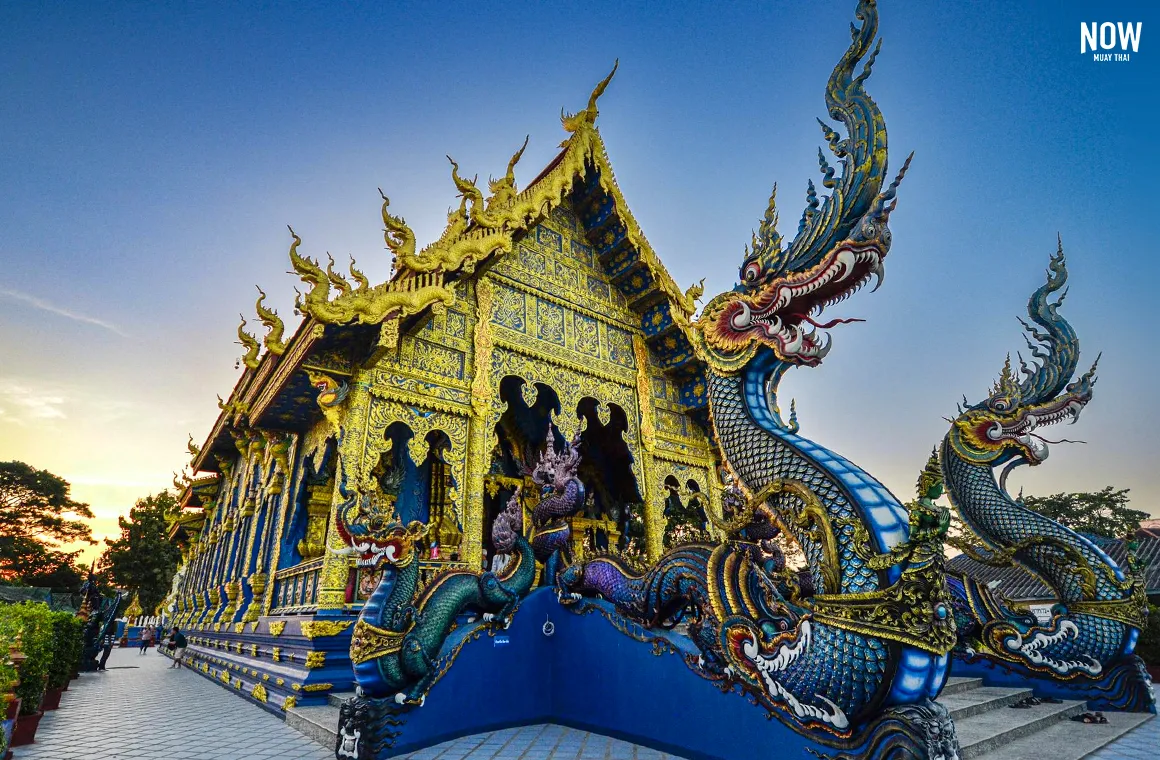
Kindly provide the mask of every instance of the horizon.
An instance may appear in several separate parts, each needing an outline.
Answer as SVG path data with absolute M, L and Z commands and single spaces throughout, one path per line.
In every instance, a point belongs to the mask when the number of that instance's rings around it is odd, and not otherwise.
M 621 67 L 600 102 L 599 126 L 628 206 L 682 289 L 706 277 L 704 303 L 736 282 L 743 249 L 776 180 L 787 238 L 816 171 L 825 80 L 847 43 L 855 2 L 770 8 L 606 5 L 607 11 L 494 5 L 441 14 L 417 5 L 402 15 L 377 6 L 265 11 L 209 6 L 3 8 L 0 12 L 0 96 L 20 106 L 0 114 L 0 162 L 11 168 L 0 181 L 0 357 L 0 460 L 16 459 L 69 480 L 74 498 L 93 506 L 95 537 L 118 537 L 117 521 L 138 499 L 165 489 L 187 460 L 186 435 L 201 444 L 238 376 L 237 312 L 253 323 L 256 282 L 292 329 L 294 276 L 287 274 L 290 223 L 312 257 L 352 253 L 374 283 L 388 277 L 390 257 L 382 242 L 378 186 L 425 244 L 438 236 L 455 193 L 444 154 L 457 159 L 464 175 L 499 176 L 526 133 L 532 137 L 515 177 L 521 189 L 556 155 L 560 109 L 577 112 L 617 58 Z M 1158 152 L 1141 149 L 1140 128 L 1155 107 L 1139 102 L 1159 72 L 1146 35 L 1130 62 L 1096 62 L 1078 53 L 1077 27 L 1094 19 L 1087 6 L 918 8 L 880 3 L 882 51 L 865 86 L 881 107 L 890 137 L 891 176 L 913 149 L 916 157 L 900 191 L 884 284 L 825 312 L 867 321 L 829 329 L 835 348 L 817 370 L 788 372 L 780 396 L 796 398 L 801 433 L 865 468 L 904 502 L 961 396 L 983 399 L 1008 353 L 1022 346 L 1017 322 L 1061 235 L 1072 293 L 1061 311 L 1081 338 L 1081 369 L 1103 351 L 1093 402 L 1074 428 L 1047 437 L 1083 438 L 1089 445 L 1057 445 L 1043 466 L 1017 469 L 1010 486 L 1034 495 L 1129 487 L 1133 508 L 1160 515 L 1160 473 L 1155 471 L 1160 405 L 1149 381 L 1158 371 L 1149 311 L 1160 264 L 1142 242 L 1150 238 Z M 1146 3 L 1121 3 L 1116 17 L 1152 25 L 1160 12 Z M 476 30 L 500 27 L 512 50 Z

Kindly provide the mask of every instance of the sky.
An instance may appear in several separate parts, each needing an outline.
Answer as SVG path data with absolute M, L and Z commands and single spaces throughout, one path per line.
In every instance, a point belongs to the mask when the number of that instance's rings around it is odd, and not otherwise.
M 516 176 L 522 187 L 551 159 L 563 137 L 558 113 L 582 109 L 593 86 L 619 58 L 619 71 L 600 103 L 599 125 L 625 197 L 649 240 L 682 288 L 705 276 L 707 297 L 733 286 L 745 244 L 776 180 L 787 238 L 803 206 L 806 179 L 816 180 L 825 79 L 848 44 L 855 2 L 669 3 L 490 3 L 196 4 L 0 2 L 0 460 L 19 459 L 69 479 L 75 497 L 93 506 L 97 537 L 117 534 L 116 520 L 141 496 L 164 489 L 187 461 L 187 433 L 202 441 L 236 378 L 238 313 L 251 317 L 258 283 L 290 323 L 295 277 L 287 274 L 290 223 L 312 256 L 353 254 L 375 282 L 389 275 L 376 187 L 384 189 L 424 243 L 437 237 L 455 200 L 445 153 L 468 175 L 499 176 L 526 134 L 531 139 Z M 781 388 L 796 399 L 803 433 L 855 461 L 904 499 L 964 393 L 975 402 L 987 393 L 1007 353 L 1023 346 L 1017 321 L 1061 234 L 1068 257 L 1070 294 L 1063 311 L 1080 336 L 1083 363 L 1104 352 L 1094 400 L 1066 436 L 1087 444 L 1055 446 L 1046 464 L 1018 471 L 1009 482 L 1030 494 L 1130 487 L 1133 506 L 1160 515 L 1158 363 L 1153 308 L 1160 270 L 1153 229 L 1160 217 L 1160 155 L 1150 131 L 1156 123 L 1160 10 L 1150 2 L 881 3 L 883 50 L 866 87 L 885 113 L 893 168 L 916 152 L 891 222 L 894 238 L 881 290 L 860 293 L 827 313 L 867 320 L 833 329 L 834 348 L 820 368 L 791 371 Z M 1080 53 L 1080 23 L 1143 22 L 1139 49 L 1125 62 L 1097 62 Z

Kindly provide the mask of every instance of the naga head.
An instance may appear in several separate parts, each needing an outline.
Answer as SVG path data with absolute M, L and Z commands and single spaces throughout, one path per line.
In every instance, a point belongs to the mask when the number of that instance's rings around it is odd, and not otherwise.
M 1075 422 L 1092 396 L 1098 357 L 1087 372 L 1073 380 L 1079 353 L 1078 339 L 1072 327 L 1057 312 L 1066 294 L 1067 272 L 1061 243 L 1049 261 L 1047 282 L 1035 291 L 1028 302 L 1028 314 L 1033 324 L 1020 320 L 1026 330 L 1025 339 L 1033 358 L 1030 364 L 1018 355 L 1019 376 L 1014 372 L 1009 356 L 989 396 L 983 401 L 961 409 L 949 433 L 949 443 L 957 454 L 971 462 L 996 466 L 1011 462 L 1036 465 L 1048 458 L 1048 442 L 1035 431 L 1063 421 Z M 1053 303 L 1048 297 L 1061 290 L 1059 297 Z
M 909 165 L 909 157 L 894 181 L 882 190 L 887 168 L 887 136 L 881 112 L 862 86 L 869 75 L 879 48 L 870 49 L 877 29 L 877 10 L 872 0 L 861 1 L 856 12 L 862 27 L 851 25 L 852 43 L 830 76 L 825 94 L 830 116 L 843 124 L 848 135 L 845 139 L 819 119 L 828 147 L 841 164 L 840 178 L 819 148 L 819 161 L 823 187 L 833 192 L 820 201 L 812 181 L 808 184 L 807 203 L 796 237 L 786 246 L 777 229 L 776 186 L 741 265 L 739 285 L 709 301 L 697 323 L 699 342 L 713 365 L 727 371 L 746 365 L 759 349 L 766 348 L 787 364 L 817 366 L 830 350 L 830 339 L 819 337 L 815 328 L 827 329 L 847 320 L 835 319 L 822 324 L 814 319 L 826 307 L 850 297 L 874 276 L 880 286 L 884 273 L 883 263 L 892 241 L 887 222 L 894 208 L 897 188 Z M 860 73 L 855 74 L 855 66 L 870 53 Z
M 338 507 L 336 524 L 339 535 L 347 546 L 345 553 L 356 555 L 356 566 L 376 570 L 385 562 L 400 569 L 408 566 L 417 556 L 419 543 L 427 534 L 429 526 L 415 520 L 404 526 L 395 516 L 394 497 L 376 491 L 362 492 L 346 489 L 345 477 L 338 487 L 345 500 Z

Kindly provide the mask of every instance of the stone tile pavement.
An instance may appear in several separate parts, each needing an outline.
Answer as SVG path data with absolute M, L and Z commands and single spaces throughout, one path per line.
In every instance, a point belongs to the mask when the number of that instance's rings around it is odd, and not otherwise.
M 627 742 L 556 725 L 535 725 L 475 735 L 450 741 L 403 756 L 408 760 L 667 760 L 674 756 Z
M 169 669 L 170 661 L 153 651 L 143 656 L 135 649 L 115 649 L 104 673 L 82 674 L 63 695 L 60 709 L 44 715 L 34 744 L 14 749 L 16 760 L 274 760 L 330 760 L 334 755 L 261 709 L 233 695 L 210 680 L 188 670 Z M 407 760 L 670 760 L 673 756 L 626 742 L 556 725 L 540 725 L 509 729 L 461 738 L 406 755 Z M 1090 756 L 1089 760 L 1149 760 L 1160 756 L 1160 719 L 1153 719 Z
M 169 669 L 171 661 L 152 650 L 143 656 L 135 648 L 114 649 L 105 672 L 82 674 L 63 695 L 60 709 L 45 713 L 33 744 L 14 749 L 14 760 L 259 760 L 329 760 L 334 752 L 324 749 L 265 711 L 236 697 L 199 674 L 183 669 Z
M 1154 760 L 1160 756 L 1160 718 L 1153 718 L 1105 747 L 1087 756 L 1087 760 Z

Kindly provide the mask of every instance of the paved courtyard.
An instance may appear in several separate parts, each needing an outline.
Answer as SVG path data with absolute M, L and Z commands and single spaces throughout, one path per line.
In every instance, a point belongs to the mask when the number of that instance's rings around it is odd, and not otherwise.
M 44 715 L 34 744 L 14 749 L 16 760 L 258 760 L 330 760 L 334 752 L 320 746 L 261 709 L 234 696 L 206 678 L 187 670 L 169 669 L 170 661 L 153 650 L 143 657 L 134 649 L 115 649 L 109 660 L 107 672 L 81 675 L 63 696 L 60 709 Z M 407 760 L 667 760 L 673 756 L 625 742 L 554 725 L 540 725 L 505 730 L 458 739 L 408 755 Z M 1091 760 L 1150 760 L 1160 755 L 1160 720 L 1154 719 L 1091 756 Z M 1050 757 L 1050 748 L 1044 748 L 1044 757 Z
M 34 744 L 14 749 L 16 760 L 136 760 L 146 758 L 172 760 L 329 760 L 334 755 L 288 726 L 278 718 L 234 696 L 207 679 L 189 670 L 168 669 L 171 661 L 153 650 L 141 656 L 136 649 L 116 648 L 109 659 L 106 672 L 82 674 L 63 695 L 60 709 L 46 713 L 40 724 Z

